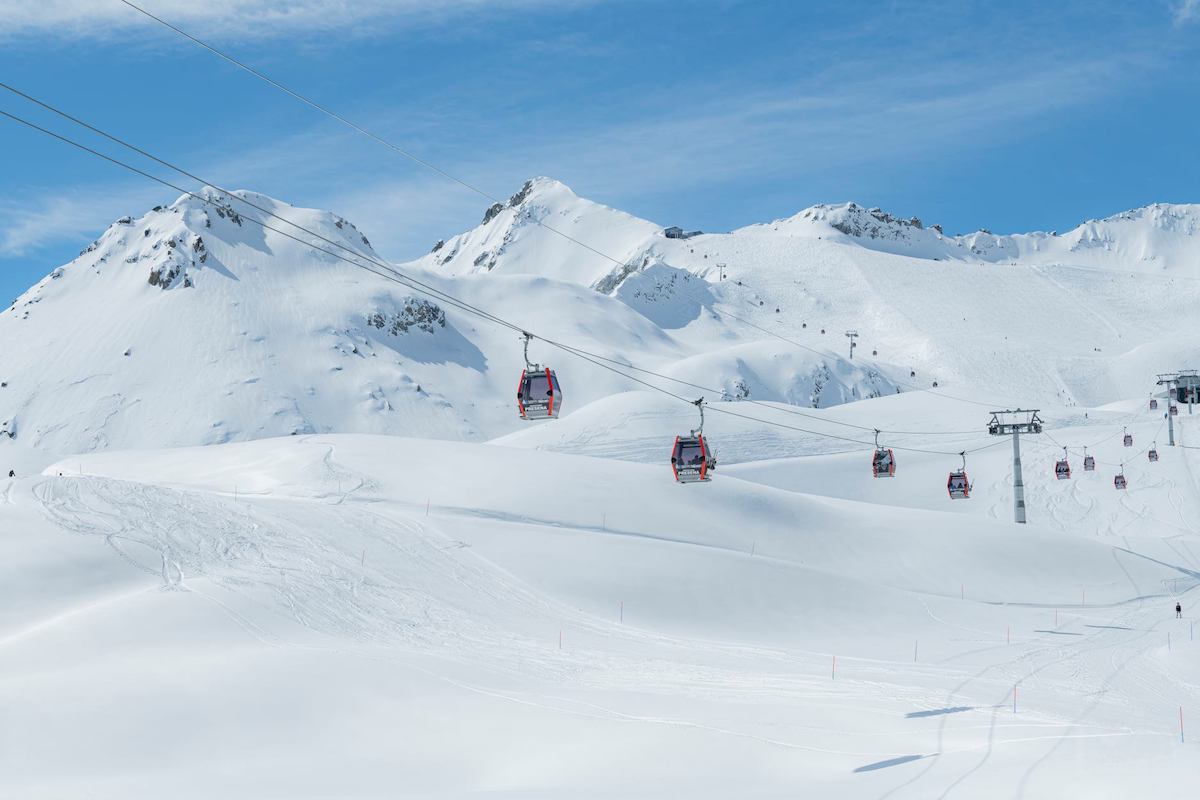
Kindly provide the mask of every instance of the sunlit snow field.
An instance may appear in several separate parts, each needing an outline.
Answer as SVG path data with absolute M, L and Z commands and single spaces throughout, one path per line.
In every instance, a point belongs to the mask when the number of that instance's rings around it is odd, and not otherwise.
M 90 250 L 0 314 L 0 378 L 1 466 L 0 555 L 0 797 L 594 797 L 1085 798 L 1184 797 L 1200 776 L 1200 734 L 1181 740 L 1181 725 L 1200 718 L 1200 645 L 1193 637 L 1200 555 L 1200 420 L 1183 407 L 1170 448 L 1156 373 L 1197 364 L 1195 334 L 1164 335 L 1163 319 L 1185 319 L 1200 287 L 1173 221 L 1193 206 L 1092 223 L 1066 235 L 944 241 L 931 234 L 861 243 L 805 218 L 684 240 L 664 239 L 658 226 L 582 200 L 554 181 L 538 181 L 514 208 L 403 269 L 537 333 L 531 356 L 554 366 L 563 382 L 564 417 L 534 425 L 518 421 L 512 396 L 523 362 L 519 336 L 452 307 L 429 329 L 393 330 L 417 294 L 295 242 L 213 218 L 191 200 L 115 226 Z M 708 396 L 704 431 L 720 460 L 711 484 L 678 486 L 668 464 L 671 441 L 699 423 L 694 407 L 549 346 L 547 337 L 647 370 L 637 376 L 687 399 Z M 986 433 L 993 409 L 1039 407 L 1046 432 L 1021 439 L 1030 524 L 1013 525 L 1011 440 Z M 539 213 L 637 266 L 623 281 L 600 259 L 566 257 L 527 221 Z M 339 217 L 253 198 L 372 257 L 369 245 Z M 188 265 L 167 290 L 146 281 L 168 250 L 203 235 L 209 260 Z M 895 478 L 871 478 L 874 429 L 897 454 Z M 950 501 L 945 483 L 965 452 L 971 499 Z M 1053 478 L 1064 446 L 1074 467 L 1070 481 Z M 1098 460 L 1096 472 L 1082 470 L 1083 447 Z M 854 361 L 843 333 L 861 333 Z

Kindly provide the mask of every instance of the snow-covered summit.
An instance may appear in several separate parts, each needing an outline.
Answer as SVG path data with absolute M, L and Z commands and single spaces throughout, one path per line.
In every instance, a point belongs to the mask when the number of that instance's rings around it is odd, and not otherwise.
M 261 246 L 267 234 L 284 241 L 294 235 L 318 247 L 344 255 L 362 255 L 374 260 L 379 260 L 366 237 L 346 220 L 330 212 L 298 208 L 258 193 L 240 190 L 231 193 L 238 203 L 221 190 L 205 187 L 193 195 L 185 194 L 169 205 L 157 206 L 137 219 L 128 216 L 118 219 L 81 253 L 76 261 L 48 276 L 51 281 L 61 277 L 63 270 L 89 268 L 99 274 L 101 270 L 116 269 L 123 278 L 137 271 L 114 264 L 136 265 L 144 271 L 148 283 L 161 289 L 194 288 L 198 276 L 206 271 L 218 272 L 225 268 L 210 252 L 205 239 L 223 241 L 232 245 Z M 46 286 L 44 281 L 30 291 L 40 296 Z M 254 220 L 276 229 L 268 232 Z M 319 234 L 320 238 L 312 236 L 307 230 Z
M 928 259 L 1000 262 L 1016 260 L 1150 271 L 1194 266 L 1200 258 L 1200 205 L 1159 203 L 1116 214 L 1101 220 L 1090 220 L 1065 233 L 1039 232 L 998 235 L 985 229 L 962 235 L 947 235 L 939 224 L 925 225 L 919 218 L 898 216 L 883 210 L 851 202 L 833 205 L 821 204 L 806 209 L 789 218 L 741 229 L 735 233 L 774 233 L 788 236 L 821 238 L 890 253 Z
M 211 188 L 137 216 L 120 218 L 72 262 L 53 271 L 0 314 L 0 335 L 7 345 L 0 354 L 0 415 L 25 445 L 60 453 L 109 447 L 200 443 L 329 430 L 423 428 L 430 434 L 469 436 L 475 429 L 438 394 L 422 388 L 410 364 L 425 361 L 476 363 L 480 354 L 448 323 L 440 306 L 346 264 L 338 256 L 378 260 L 366 237 L 347 221 L 331 212 L 298 208 L 252 192 L 235 192 L 236 201 Z
M 435 244 L 432 252 L 418 262 L 420 266 L 451 275 L 462 275 L 497 271 L 504 274 L 531 274 L 588 285 L 595 285 L 635 256 L 647 238 L 661 233 L 661 227 L 628 214 L 580 197 L 559 181 L 539 176 L 528 181 L 505 203 L 497 203 L 487 208 L 479 227 Z
M 1157 320 L 1194 314 L 1195 298 L 1172 280 L 1196 268 L 1197 206 L 1156 205 L 1085 224 L 1066 234 L 947 236 L 933 226 L 854 204 L 814 207 L 786 220 L 715 235 L 664 227 L 580 197 L 558 181 L 539 177 L 487 211 L 480 226 L 440 243 L 431 254 L 397 269 L 537 334 L 714 390 L 711 396 L 784 402 L 817 408 L 938 384 L 1039 402 L 1106 403 L 1140 392 L 1148 359 L 1164 369 L 1195 363 L 1200 352 L 1186 335 L 1163 341 Z M 494 326 L 414 289 L 345 263 L 346 257 L 378 272 L 381 261 L 362 232 L 336 213 L 293 206 L 260 194 L 206 189 L 136 217 L 120 218 L 72 262 L 52 271 L 0 315 L 0 441 L 58 454 L 107 448 L 204 444 L 296 433 L 337 431 L 480 439 L 507 435 L 520 427 L 509 400 L 524 358 L 510 328 Z M 566 414 L 638 386 L 609 371 L 536 344 L 530 357 L 555 363 L 566 383 Z M 853 361 L 843 332 L 859 332 Z M 1095 281 L 1097 267 L 1109 270 L 1110 281 Z

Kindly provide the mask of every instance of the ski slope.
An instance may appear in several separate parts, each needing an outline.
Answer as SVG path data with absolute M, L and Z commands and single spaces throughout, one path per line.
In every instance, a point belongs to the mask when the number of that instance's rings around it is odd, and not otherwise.
M 1200 563 L 1200 422 L 1184 407 L 1169 448 L 1163 412 L 1146 408 L 1158 372 L 1197 365 L 1200 341 L 1186 325 L 1200 298 L 1194 206 L 1147 206 L 1061 234 L 956 235 L 851 204 L 816 207 L 776 223 L 685 237 L 535 178 L 470 231 L 448 238 L 394 281 L 362 232 L 340 216 L 245 192 L 221 199 L 213 190 L 120 221 L 0 314 L 0 477 L 0 548 L 0 797 L 667 797 L 1023 798 L 1183 796 L 1200 775 L 1196 742 L 1180 738 L 1180 712 L 1200 719 L 1200 649 L 1193 637 Z M 425 290 L 447 293 L 536 334 L 529 356 L 558 370 L 565 412 L 556 422 L 522 424 L 512 404 L 522 360 L 520 336 Z M 1012 524 L 1012 442 L 985 432 L 993 409 L 1037 406 L 1046 432 L 1021 439 L 1029 526 Z M 680 487 L 670 478 L 669 445 L 700 422 L 690 399 L 706 397 L 705 434 L 720 460 L 712 483 Z M 870 477 L 875 431 L 898 458 L 895 478 Z M 971 499 L 950 501 L 945 479 L 965 454 Z M 1063 482 L 1052 471 L 1065 446 L 1075 473 Z M 844 332 L 860 333 L 852 360 Z M 1099 462 L 1084 473 L 1083 447 Z
M 916 464 L 904 459 L 894 485 L 865 477 L 863 458 L 814 457 L 821 480 L 806 479 L 798 465 L 744 464 L 704 486 L 680 487 L 663 478 L 665 467 L 485 445 L 374 436 L 312 435 L 213 447 L 81 455 L 4 485 L 0 633 L 5 716 L 0 785 L 15 796 L 322 796 L 660 796 L 724 797 L 746 790 L 761 796 L 834 793 L 848 797 L 1127 797 L 1179 788 L 1196 777 L 1195 745 L 1178 743 L 1177 708 L 1200 703 L 1198 645 L 1189 637 L 1197 572 L 1195 453 L 1165 452 L 1156 482 L 1134 476 L 1128 494 L 1086 489 L 1093 520 L 1125 515 L 1119 529 L 1073 530 L 1053 494 L 1030 488 L 1032 526 L 1014 529 L 981 488 L 967 515 L 886 503 Z M 1136 511 L 1165 491 L 1187 503 L 1170 533 Z M 1175 621 L 1168 609 L 1180 596 L 1189 619 Z

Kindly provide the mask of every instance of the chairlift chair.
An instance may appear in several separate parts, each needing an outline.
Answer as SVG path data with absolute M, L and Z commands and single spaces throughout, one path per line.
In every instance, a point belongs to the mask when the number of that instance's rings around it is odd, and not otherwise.
M 1068 459 L 1068 449 L 1064 447 L 1064 455 L 1063 459 L 1056 461 L 1055 470 L 1056 479 L 1061 480 L 1065 480 L 1071 478 L 1071 471 Z
M 693 403 L 699 409 L 701 418 L 699 428 L 691 431 L 687 436 L 676 436 L 671 458 L 671 463 L 676 481 L 680 483 L 702 482 L 711 480 L 711 472 L 716 469 L 716 456 L 703 434 L 703 398 Z
M 529 361 L 528 348 L 532 335 L 524 333 L 526 367 L 522 372 L 517 392 L 517 399 L 520 418 L 527 420 L 557 419 L 560 413 L 563 397 L 557 377 L 553 369 Z
M 884 477 L 891 477 L 895 475 L 896 464 L 893 451 L 889 448 L 884 448 L 879 445 L 879 436 L 880 432 L 877 428 L 875 432 L 875 449 L 872 459 L 872 465 L 873 475 L 875 478 Z
M 1133 447 L 1133 438 L 1132 434 L 1128 433 L 1126 428 L 1123 439 L 1123 443 L 1125 447 Z
M 965 468 L 965 452 L 959 452 L 962 459 L 962 465 L 960 469 L 950 473 L 948 478 L 947 487 L 950 499 L 968 499 L 970 495 L 971 487 Z

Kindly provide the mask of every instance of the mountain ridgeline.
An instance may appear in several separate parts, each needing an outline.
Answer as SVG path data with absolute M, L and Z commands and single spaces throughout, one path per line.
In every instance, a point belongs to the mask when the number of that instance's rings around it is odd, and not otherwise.
M 429 254 L 396 268 L 529 331 L 667 376 L 656 383 L 677 393 L 683 381 L 713 389 L 709 401 L 763 400 L 820 409 L 897 392 L 950 386 L 982 393 L 1018 385 L 1031 403 L 1100 404 L 1141 392 L 1146 365 L 1169 369 L 1198 359 L 1197 338 L 1190 331 L 1164 341 L 1158 319 L 1194 314 L 1200 266 L 1200 206 L 1158 204 L 1089 222 L 1065 233 L 947 235 L 937 226 L 852 204 L 814 206 L 791 217 L 720 234 L 649 222 L 579 197 L 557 180 L 529 180 L 509 201 L 490 206 L 475 229 L 438 241 Z M 379 274 L 382 260 L 354 224 L 330 212 L 295 207 L 255 193 L 205 190 L 139 216 L 119 219 L 70 263 L 55 269 L 0 314 L 0 444 L 67 454 L 101 449 L 206 444 L 301 433 L 362 432 L 473 440 L 492 439 L 521 429 L 510 397 L 524 357 L 513 332 Z M 645 387 L 535 340 L 530 357 L 558 368 L 567 400 L 561 431 L 574 413 L 600 400 L 612 414 L 622 393 Z M 688 426 L 686 406 L 663 430 Z M 852 359 L 846 330 L 858 332 Z

